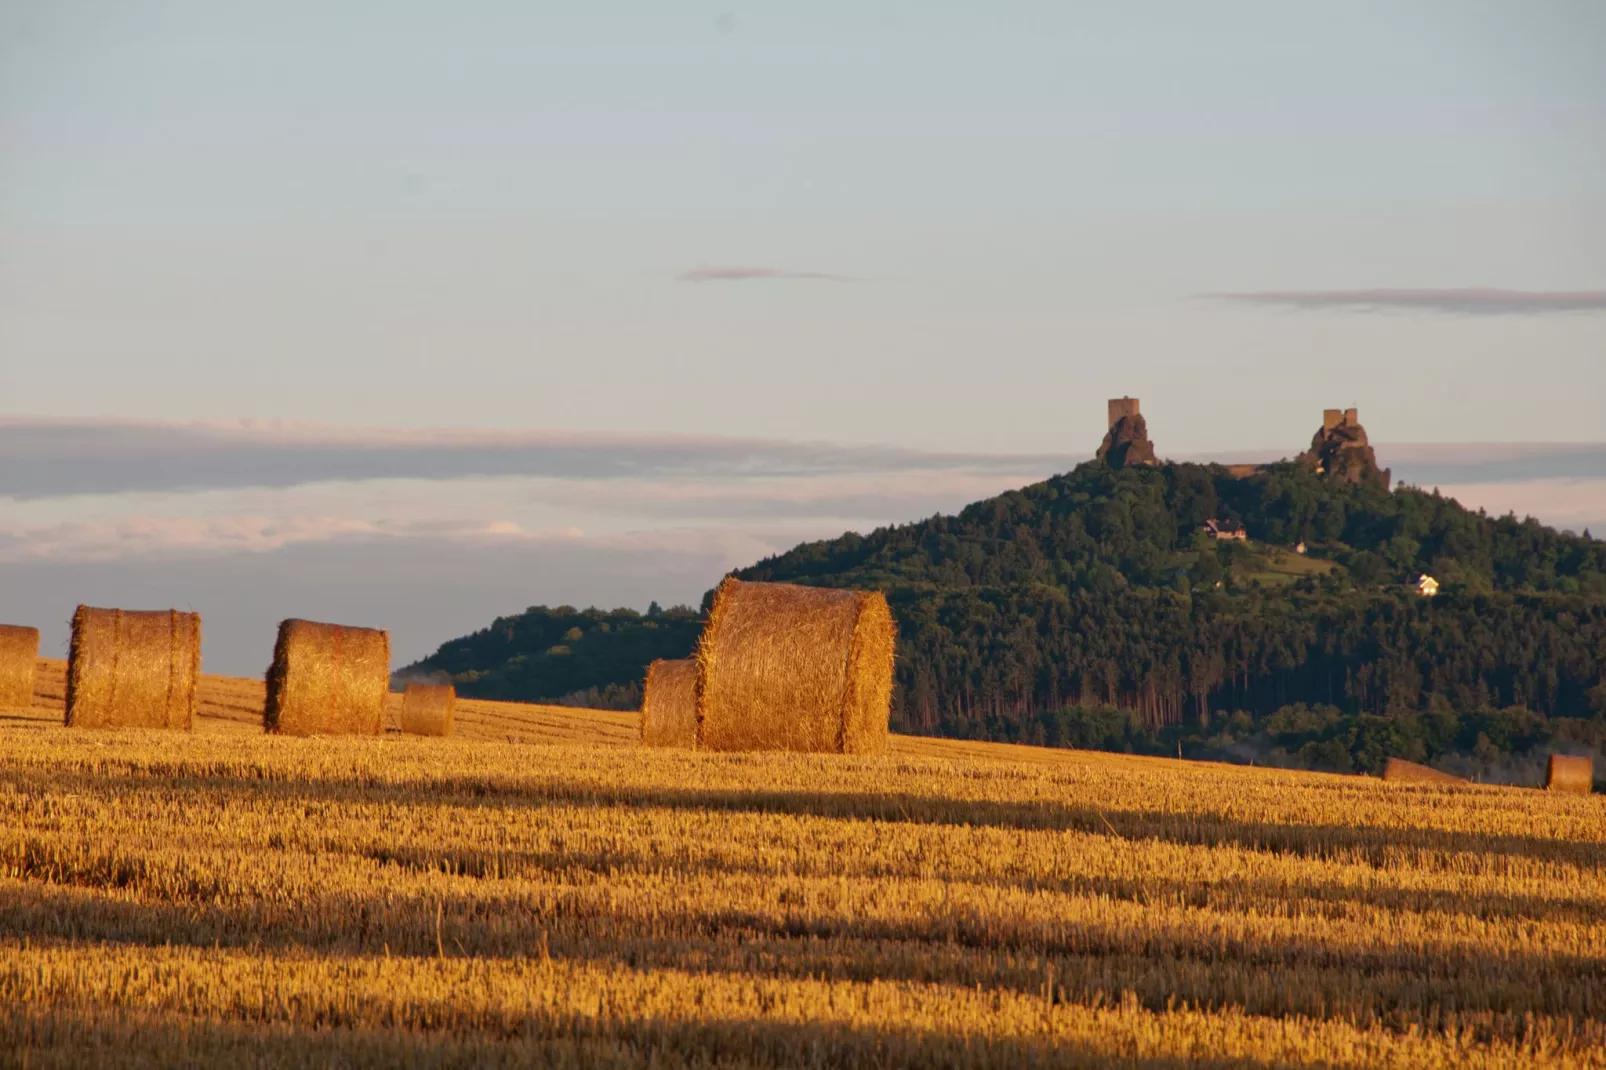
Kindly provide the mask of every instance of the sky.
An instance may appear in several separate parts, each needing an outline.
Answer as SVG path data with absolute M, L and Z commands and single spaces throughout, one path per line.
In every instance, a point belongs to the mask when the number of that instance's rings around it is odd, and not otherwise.
M 1606 526 L 1606 128 L 1606 7 L 1592 1 L 1374 3 L 381 3 L 0 1 L 0 614 L 40 623 L 56 647 L 77 601 L 202 609 L 209 669 L 260 672 L 279 616 L 303 615 L 392 628 L 399 663 L 525 605 L 695 601 L 725 571 L 805 539 L 914 519 L 1063 470 L 1098 444 L 1108 396 L 1138 395 L 1161 453 L 1172 456 L 1287 456 L 1307 443 L 1325 407 L 1354 405 L 1395 474 L 1567 527 Z

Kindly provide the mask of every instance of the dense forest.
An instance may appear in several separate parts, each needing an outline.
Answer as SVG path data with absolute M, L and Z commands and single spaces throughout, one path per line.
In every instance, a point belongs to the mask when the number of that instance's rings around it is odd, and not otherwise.
M 1286 462 L 1242 477 L 1217 466 L 1183 464 L 1117 469 L 1093 461 L 1047 481 L 971 505 L 960 513 L 804 545 L 736 572 L 739 578 L 879 589 L 888 594 L 901 631 L 894 727 L 909 732 L 1137 750 L 1189 752 L 1336 769 L 1375 769 L 1388 754 L 1420 759 L 1476 760 L 1482 772 L 1548 745 L 1580 750 L 1600 746 L 1606 727 L 1606 543 L 1512 517 L 1492 518 L 1420 489 L 1327 481 L 1305 466 Z M 465 693 L 507 698 L 632 701 L 648 659 L 689 654 L 699 626 L 686 609 L 646 615 L 539 608 L 447 645 L 417 668 L 449 672 Z M 1209 518 L 1242 524 L 1249 540 L 1212 542 L 1202 528 Z M 1424 598 L 1407 584 L 1424 572 L 1440 581 L 1439 596 Z
M 655 602 L 645 615 L 630 609 L 601 610 L 535 606 L 516 616 L 496 619 L 490 627 L 443 644 L 435 654 L 398 672 L 398 678 L 450 680 L 464 696 L 498 700 L 558 703 L 602 708 L 631 709 L 639 707 L 646 666 L 654 659 L 685 657 L 692 649 L 701 630 L 701 615 L 686 606 L 663 610 Z

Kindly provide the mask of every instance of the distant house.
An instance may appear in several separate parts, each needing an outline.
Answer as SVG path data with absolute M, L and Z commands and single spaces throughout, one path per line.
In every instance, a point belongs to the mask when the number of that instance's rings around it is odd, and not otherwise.
M 1432 597 L 1437 595 L 1439 588 L 1438 581 L 1426 573 L 1418 575 L 1409 585 L 1422 597 Z
M 1220 520 L 1212 518 L 1205 522 L 1204 531 L 1213 540 L 1247 540 L 1247 533 L 1242 524 L 1234 520 Z
M 1293 547 L 1295 554 L 1304 555 L 1307 553 L 1307 546 L 1305 542 L 1300 541 Z

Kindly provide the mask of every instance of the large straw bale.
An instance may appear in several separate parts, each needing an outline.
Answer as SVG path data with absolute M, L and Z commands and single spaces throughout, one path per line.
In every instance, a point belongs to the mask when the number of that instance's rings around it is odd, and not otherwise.
M 405 688 L 400 719 L 401 730 L 407 734 L 426 736 L 448 736 L 452 733 L 455 710 L 455 688 L 449 684 L 445 685 L 410 683 Z
M 640 723 L 640 740 L 646 746 L 696 748 L 696 702 L 697 662 L 693 659 L 657 659 L 649 665 L 644 689 Z
M 387 631 L 289 619 L 281 622 L 271 665 L 266 676 L 265 730 L 284 735 L 346 734 L 377 735 L 383 733 L 389 682 L 389 649 Z
M 16 625 L 0 625 L 0 707 L 28 707 L 32 704 L 35 670 L 39 644 L 39 631 L 35 628 Z
M 1546 786 L 1548 790 L 1579 794 L 1590 794 L 1593 789 L 1593 759 L 1589 757 L 1572 756 L 1552 754 L 1549 758 Z
M 1465 779 L 1422 765 L 1390 757 L 1386 762 L 1383 779 L 1389 782 L 1412 783 L 1469 783 Z
M 128 611 L 78 606 L 73 619 L 66 687 L 65 724 L 82 728 L 127 727 L 190 729 L 196 708 L 201 658 L 201 624 L 199 614 L 176 611 Z
M 773 583 L 750 583 L 728 578 L 719 587 L 697 650 L 697 746 L 713 750 L 779 750 L 838 753 L 880 753 L 887 747 L 896 628 L 882 594 Z

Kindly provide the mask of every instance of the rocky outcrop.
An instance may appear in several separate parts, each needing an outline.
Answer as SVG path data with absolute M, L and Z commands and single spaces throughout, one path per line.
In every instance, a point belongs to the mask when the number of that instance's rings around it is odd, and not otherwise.
M 1141 466 L 1152 466 L 1158 464 L 1154 448 L 1148 437 L 1146 422 L 1139 410 L 1138 399 L 1122 398 L 1109 400 L 1109 424 L 1107 432 L 1096 454 L 1096 458 L 1114 468 Z
M 1386 490 L 1390 486 L 1391 472 L 1379 467 L 1364 428 L 1359 422 L 1357 409 L 1325 410 L 1323 425 L 1313 438 L 1310 450 L 1300 456 L 1299 460 L 1312 467 L 1320 475 L 1335 482 L 1350 484 L 1374 484 Z

